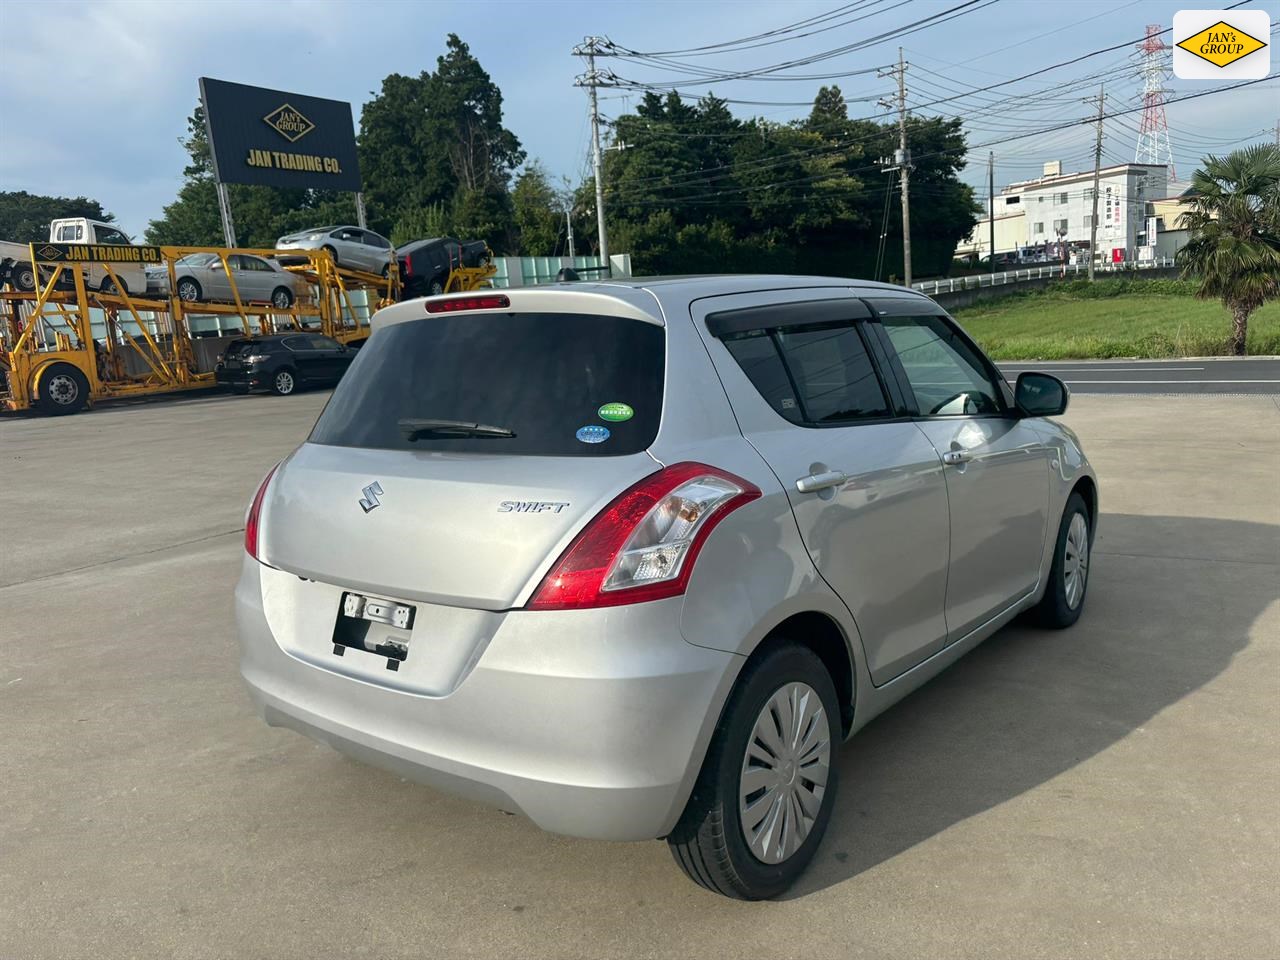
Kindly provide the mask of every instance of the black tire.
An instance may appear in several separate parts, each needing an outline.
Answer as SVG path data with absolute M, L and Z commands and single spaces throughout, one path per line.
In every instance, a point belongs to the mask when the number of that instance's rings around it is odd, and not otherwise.
M 434 296 L 444 293 L 444 288 L 441 279 L 437 278 L 432 280 L 429 286 L 427 295 Z
M 57 362 L 39 372 L 33 383 L 32 395 L 36 396 L 35 405 L 44 414 L 57 416 L 75 414 L 86 407 L 89 399 L 89 383 L 83 373 L 74 365 L 63 362 Z
M 183 277 L 177 280 L 176 291 L 178 298 L 184 302 L 196 302 L 201 300 L 203 296 L 202 289 L 199 283 L 194 278 L 188 277 Z
M 129 291 L 127 283 L 123 278 L 119 278 L 117 290 L 117 284 L 109 275 L 101 281 L 99 289 L 103 294 L 114 294 L 118 293 L 127 297 Z
M 336 249 L 329 245 L 325 245 L 321 248 L 326 252 L 327 252 L 335 265 L 340 265 L 338 258 Z
M 821 660 L 806 647 L 784 642 L 754 659 L 745 667 L 734 688 L 710 744 L 697 781 L 679 823 L 666 840 L 677 863 L 692 880 L 707 889 L 734 899 L 757 900 L 776 896 L 790 887 L 812 859 L 829 822 L 837 786 L 837 754 L 842 735 L 839 705 L 833 681 Z M 818 694 L 828 726 L 828 773 L 817 814 L 801 844 L 790 856 L 777 863 L 767 863 L 755 855 L 745 838 L 739 804 L 739 790 L 746 754 L 757 720 L 774 695 L 793 681 L 805 684 Z M 793 781 L 801 771 L 791 766 Z
M 1035 618 L 1042 626 L 1052 629 L 1062 629 L 1073 625 L 1080 617 L 1087 595 L 1093 533 L 1089 509 L 1079 493 L 1073 493 L 1068 499 L 1058 530 L 1049 578 L 1044 595 L 1034 611 Z M 1079 575 L 1080 568 L 1072 564 L 1068 556 L 1070 536 L 1073 522 L 1077 515 L 1083 519 L 1086 546 L 1084 553 L 1083 576 Z M 1080 579 L 1079 593 L 1075 603 L 1071 602 L 1069 578 L 1066 574 L 1073 565 Z
M 271 300 L 272 306 L 278 309 L 288 309 L 294 304 L 294 295 L 287 287 L 278 287 L 272 293 Z
M 9 283 L 15 290 L 24 291 L 33 291 L 36 287 L 36 276 L 31 264 L 24 262 L 18 262 L 11 265 L 9 269 Z
M 300 384 L 297 372 L 293 367 L 283 366 L 274 371 L 271 376 L 271 388 L 273 393 L 280 396 L 286 396 L 297 392 Z

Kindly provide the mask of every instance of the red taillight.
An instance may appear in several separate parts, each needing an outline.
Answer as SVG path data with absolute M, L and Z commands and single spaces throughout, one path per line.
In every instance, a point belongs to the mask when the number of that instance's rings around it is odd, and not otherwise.
M 547 610 L 615 606 L 678 596 L 685 592 L 700 550 L 713 529 L 735 509 L 761 496 L 761 490 L 740 477 L 704 464 L 687 462 L 669 466 L 632 486 L 612 501 L 578 534 L 535 591 L 526 609 Z
M 480 296 L 452 297 L 445 299 L 427 300 L 425 310 L 429 313 L 446 313 L 473 310 L 506 308 L 510 306 L 509 298 L 505 295 L 484 295 Z
M 403 276 L 408 277 L 412 276 L 413 274 L 411 263 L 411 256 L 404 258 L 402 271 Z
M 245 549 L 251 557 L 261 562 L 259 555 L 259 523 L 262 504 L 267 490 L 279 464 L 277 464 L 267 474 L 257 491 L 251 503 L 245 522 Z

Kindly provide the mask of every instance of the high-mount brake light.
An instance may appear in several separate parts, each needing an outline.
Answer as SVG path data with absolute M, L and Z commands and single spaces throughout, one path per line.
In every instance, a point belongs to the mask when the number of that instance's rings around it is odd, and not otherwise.
M 577 535 L 538 586 L 526 608 L 530 610 L 557 610 L 625 605 L 681 595 L 686 591 L 697 557 L 713 529 L 734 510 L 760 497 L 762 491 L 741 477 L 701 463 L 683 462 L 665 468 L 635 484 L 613 500 Z
M 251 503 L 245 522 L 245 549 L 252 558 L 262 563 L 259 553 L 260 517 L 262 505 L 268 488 L 279 465 L 273 466 L 261 483 Z
M 426 312 L 431 313 L 447 313 L 474 310 L 506 308 L 510 306 L 509 298 L 505 295 L 492 295 L 469 296 L 430 300 L 426 301 Z

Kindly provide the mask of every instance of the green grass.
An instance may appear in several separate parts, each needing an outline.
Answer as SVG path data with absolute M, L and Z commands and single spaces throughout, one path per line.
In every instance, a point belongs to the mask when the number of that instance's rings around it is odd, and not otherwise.
M 953 311 L 960 322 L 996 360 L 1206 356 L 1226 354 L 1231 325 L 1230 315 L 1220 302 L 1194 299 L 1194 283 L 1175 280 L 1105 279 L 1091 285 L 1086 281 L 1066 281 L 1044 289 L 983 302 Z M 1280 302 L 1271 302 L 1250 316 L 1247 346 L 1249 354 L 1280 355 Z

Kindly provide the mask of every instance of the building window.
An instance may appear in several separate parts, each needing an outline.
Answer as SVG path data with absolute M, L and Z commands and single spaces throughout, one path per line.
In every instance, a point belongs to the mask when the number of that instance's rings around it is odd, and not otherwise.
M 1066 205 L 1068 202 L 1068 193 L 1062 192 L 1055 194 L 1055 205 Z
M 1039 235 L 1044 235 L 1044 226 L 1045 226 L 1043 222 L 1038 222 L 1034 224 L 1034 234 Z
M 1020 196 L 1010 196 L 1005 199 L 1006 206 L 1011 205 L 1020 204 L 1021 198 Z
M 1068 230 L 1068 219 L 1058 219 L 1053 221 L 1053 225 L 1055 234 L 1062 233 L 1066 233 Z
M 1045 196 L 1042 195 L 1037 198 L 1037 202 L 1042 205 L 1045 201 Z

